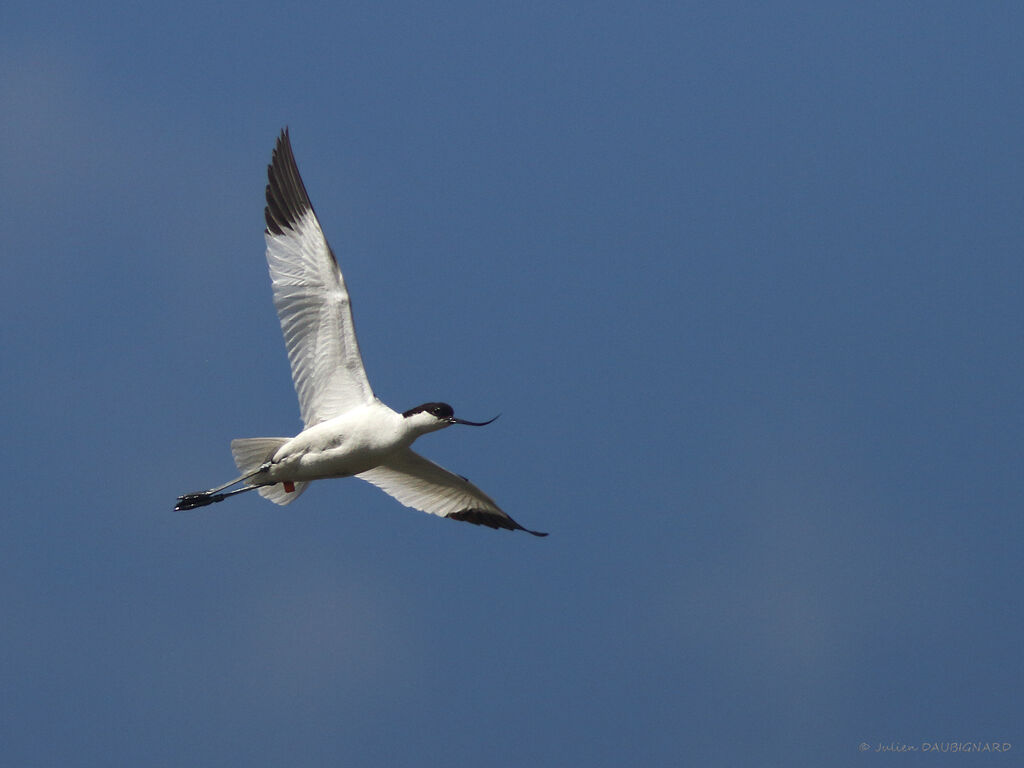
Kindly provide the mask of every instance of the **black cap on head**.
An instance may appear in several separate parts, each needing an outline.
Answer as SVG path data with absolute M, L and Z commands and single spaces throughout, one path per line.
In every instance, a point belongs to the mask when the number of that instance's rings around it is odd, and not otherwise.
M 440 419 L 452 419 L 454 415 L 454 411 L 452 407 L 446 403 L 436 402 L 430 402 L 415 407 L 402 413 L 403 417 L 409 417 L 420 412 L 427 412 Z

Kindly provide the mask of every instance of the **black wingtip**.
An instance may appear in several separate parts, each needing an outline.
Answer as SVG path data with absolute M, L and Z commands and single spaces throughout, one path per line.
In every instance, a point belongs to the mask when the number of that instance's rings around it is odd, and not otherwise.
M 295 161 L 290 142 L 289 130 L 286 126 L 279 136 L 272 154 L 271 162 L 268 166 L 268 183 L 266 187 L 266 198 L 265 217 L 267 234 L 282 235 L 285 229 L 293 229 L 298 221 L 313 208 Z
M 523 527 L 509 516 L 495 513 L 491 511 L 476 509 L 468 509 L 448 514 L 447 519 L 455 520 L 488 527 L 493 529 L 520 530 L 538 537 L 546 537 L 549 533 L 534 531 Z

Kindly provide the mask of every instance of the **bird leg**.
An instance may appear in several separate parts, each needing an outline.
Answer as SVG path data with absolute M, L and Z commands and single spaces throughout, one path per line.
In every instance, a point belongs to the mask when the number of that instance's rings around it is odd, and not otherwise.
M 179 496 L 174 511 L 185 511 L 219 502 L 231 496 L 269 485 L 273 485 L 275 483 L 260 483 L 247 485 L 229 492 L 221 493 L 225 489 L 249 479 L 269 469 L 271 462 L 267 461 L 256 470 L 215 488 L 206 491 L 190 493 Z

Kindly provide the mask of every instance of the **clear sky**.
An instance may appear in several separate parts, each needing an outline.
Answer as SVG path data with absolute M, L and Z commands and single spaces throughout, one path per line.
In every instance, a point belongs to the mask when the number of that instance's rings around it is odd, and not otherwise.
M 8 0 L 0 14 L 0 202 L 3 224 L 3 513 L 0 517 L 0 747 L 9 766 L 476 766 L 1013 765 L 1024 752 L 1022 565 L 1024 490 L 1024 5 L 1008 2 L 563 3 L 107 4 Z M 427 517 L 356 480 L 320 482 L 287 509 L 250 495 L 192 514 L 171 513 L 175 496 L 232 478 L 232 437 L 294 434 L 301 427 L 263 256 L 263 187 L 274 139 L 285 124 L 314 204 L 346 274 L 369 378 L 379 396 L 397 410 L 444 399 L 466 419 L 503 418 L 485 429 L 451 429 L 418 442 L 420 452 L 477 482 L 525 526 L 551 532 L 545 540 Z M 861 755 L 858 746 L 943 744 L 1007 742 L 1018 755 Z

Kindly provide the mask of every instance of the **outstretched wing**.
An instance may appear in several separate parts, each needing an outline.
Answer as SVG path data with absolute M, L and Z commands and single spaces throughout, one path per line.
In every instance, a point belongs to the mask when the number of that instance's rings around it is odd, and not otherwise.
M 274 301 L 281 323 L 302 418 L 307 428 L 375 399 L 363 366 L 354 328 L 349 295 L 337 261 L 325 238 L 295 163 L 286 128 L 278 138 L 268 170 L 265 216 L 266 256 L 272 281 Z
M 409 449 L 389 457 L 388 462 L 356 476 L 373 484 L 406 506 L 432 514 L 497 529 L 523 530 L 536 536 L 546 536 L 547 534 L 529 530 L 520 525 L 498 507 L 492 499 L 466 479 L 450 472 Z

